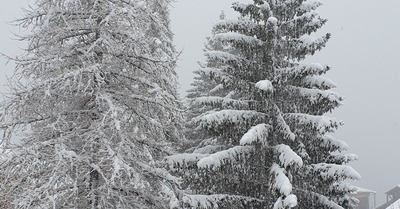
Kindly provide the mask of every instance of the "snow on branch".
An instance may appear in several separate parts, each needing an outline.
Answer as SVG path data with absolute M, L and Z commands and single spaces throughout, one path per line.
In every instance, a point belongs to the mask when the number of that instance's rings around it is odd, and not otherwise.
M 253 146 L 237 146 L 226 150 L 224 150 L 213 154 L 207 157 L 201 159 L 196 165 L 200 168 L 212 168 L 214 169 L 219 167 L 226 161 L 234 162 L 241 156 L 246 154 L 250 152 L 254 149 Z
M 241 13 L 242 16 L 251 16 L 251 18 L 257 21 L 262 21 L 265 16 L 265 14 L 270 15 L 271 15 L 271 8 L 267 2 L 265 0 L 262 5 L 258 5 L 245 3 L 239 3 L 237 2 L 232 4 L 232 8 L 236 11 L 240 13 Z
M 306 114 L 298 113 L 288 113 L 290 114 L 285 114 L 285 118 L 288 120 L 292 121 L 294 124 L 299 125 L 310 127 L 317 130 L 317 131 L 322 135 L 328 132 L 332 132 L 336 129 L 341 125 L 343 125 L 343 122 L 330 117 L 324 116 L 318 116 Z
M 315 75 L 321 75 L 326 73 L 330 69 L 328 66 L 324 66 L 318 63 L 312 63 L 308 64 L 299 64 L 293 67 L 284 68 L 276 69 L 277 74 L 285 77 L 292 78 L 303 77 Z
M 78 90 L 87 89 L 89 88 L 91 81 L 82 82 L 82 77 L 87 76 L 90 78 L 92 74 L 98 70 L 98 65 L 92 65 L 85 68 L 66 72 L 66 73 L 57 76 L 53 78 L 45 79 L 38 81 L 37 80 L 33 83 L 30 83 L 29 87 L 24 88 L 14 92 L 18 96 L 24 96 L 38 92 L 46 92 L 44 93 L 47 97 L 52 93 L 48 90 L 54 85 L 61 85 L 62 89 L 67 89 L 71 88 L 72 84 L 70 83 L 76 84 Z
M 222 110 L 220 111 L 212 111 L 205 114 L 192 119 L 192 122 L 204 128 L 215 128 L 216 125 L 220 125 L 225 123 L 234 124 L 240 124 L 250 120 L 264 116 L 266 114 L 255 111 L 247 110 Z
M 283 209 L 296 207 L 298 203 L 296 195 L 290 194 L 292 195 L 286 196 L 288 197 L 283 198 L 283 196 L 279 197 L 277 201 L 275 203 L 273 209 Z
M 110 114 L 112 121 L 113 119 L 114 124 L 113 124 L 116 130 L 120 131 L 121 130 L 121 126 L 120 121 L 118 118 L 118 112 L 123 111 L 119 109 L 121 108 L 117 108 L 114 104 L 112 100 L 110 95 L 104 94 L 103 94 L 98 97 L 98 99 L 100 99 L 106 101 L 107 105 L 108 103 L 109 110 L 108 110 Z M 104 124 L 107 114 L 105 114 L 103 119 L 102 122 L 102 126 L 106 125 Z
M 312 191 L 296 188 L 296 191 L 303 193 L 306 195 L 313 195 L 311 196 L 316 197 L 312 199 L 318 200 L 319 204 L 323 205 L 332 209 L 345 209 L 333 201 L 328 199 L 326 196 L 322 195 Z
M 161 99 L 159 98 L 150 98 L 139 94 L 135 94 L 131 92 L 126 92 L 110 90 L 106 90 L 107 93 L 109 93 L 124 97 L 139 101 L 142 101 L 140 102 L 151 104 L 162 107 L 171 111 L 180 111 L 179 109 L 167 103 Z
M 207 51 L 206 50 L 205 55 L 211 62 L 215 61 L 226 64 L 227 63 L 229 63 L 231 65 L 235 65 L 239 67 L 243 68 L 243 66 L 254 66 L 255 64 L 256 63 L 252 60 L 247 59 L 244 57 L 239 56 L 232 54 L 228 52 L 218 51 Z M 219 71 L 222 69 L 216 69 L 215 70 Z
M 182 200 L 184 204 L 192 208 L 204 209 L 217 208 L 218 208 L 218 206 L 217 202 L 225 198 L 223 195 L 185 195 Z
M 209 154 L 195 153 L 183 153 L 181 154 L 177 154 L 165 157 L 166 162 L 169 166 L 171 170 L 174 170 L 174 167 L 182 167 L 190 163 L 195 163 L 199 161 L 201 159 L 209 156 Z
M 313 76 L 308 76 L 304 78 L 303 77 L 302 84 L 304 85 L 311 88 L 316 87 L 320 89 L 325 89 L 325 90 L 338 87 L 337 86 L 336 83 L 335 83 L 329 79 L 325 78 L 321 76 L 311 75 Z
M 218 84 L 218 85 L 214 87 L 214 88 L 209 91 L 210 94 L 211 92 L 211 94 L 219 91 L 220 90 L 224 89 L 224 85 L 222 84 Z
M 278 128 L 282 133 L 286 139 L 293 141 L 295 140 L 295 134 L 291 131 L 289 126 L 287 124 L 284 118 L 283 117 L 282 113 L 279 108 L 275 104 L 275 109 L 277 113 L 276 118 L 278 124 Z
M 312 75 L 318 75 L 326 72 L 329 68 L 325 67 L 327 66 L 322 66 L 321 64 L 317 63 L 311 63 L 309 64 L 303 65 L 299 65 L 296 69 L 296 71 L 303 74 Z
M 312 89 L 299 87 L 291 86 L 291 88 L 296 89 L 298 90 L 301 96 L 308 98 L 309 101 L 314 104 L 323 100 L 324 99 L 329 100 L 327 101 L 332 102 L 342 105 L 342 102 L 343 98 L 341 97 L 335 92 L 327 90 Z
M 128 172 L 131 171 L 132 167 L 126 163 L 124 161 L 120 156 L 115 155 L 112 159 L 113 165 L 113 171 L 111 176 L 110 179 L 111 182 L 114 182 L 115 179 L 119 177 L 121 169 L 122 170 L 124 170 Z
M 223 19 L 225 20 L 221 20 L 214 24 L 214 28 L 229 28 L 236 27 L 240 26 L 246 29 L 246 30 L 250 29 L 251 30 L 259 27 L 259 25 L 258 25 L 253 22 L 249 20 L 243 19 Z
M 264 42 L 254 37 L 252 37 L 245 35 L 233 32 L 228 32 L 226 33 L 220 33 L 215 35 L 214 37 L 214 41 L 221 42 L 236 42 L 245 45 L 252 46 L 250 45 L 263 46 L 264 44 Z
M 329 147 L 333 147 L 334 149 L 338 149 L 338 151 L 344 151 L 349 149 L 349 148 L 348 144 L 344 141 L 336 139 L 333 136 L 329 135 L 325 135 L 320 138 L 322 141 L 321 145 L 322 145 L 327 148 Z
M 336 191 L 349 193 L 353 193 L 357 191 L 358 189 L 358 187 L 354 186 L 349 183 L 341 181 L 342 182 L 336 182 L 331 185 L 329 189 L 332 191 Z
M 222 145 L 206 145 L 206 146 L 198 148 L 193 151 L 193 153 L 210 154 L 214 153 L 223 149 L 225 147 Z
M 286 29 L 285 33 L 290 34 L 292 33 L 292 30 L 296 29 L 298 34 L 311 34 L 314 32 L 318 31 L 327 21 L 326 19 L 322 18 L 321 17 L 318 13 L 314 11 L 304 12 L 299 11 L 295 17 L 294 18 L 281 23 L 281 26 Z
M 285 168 L 291 165 L 296 165 L 300 167 L 303 166 L 303 162 L 300 156 L 292 150 L 289 146 L 282 144 L 274 147 L 276 151 L 279 155 L 279 159 L 281 164 Z
M 206 67 L 202 67 L 199 71 L 195 71 L 195 73 L 197 73 L 202 76 L 205 76 L 217 78 L 221 80 L 221 82 L 229 83 L 236 79 L 235 78 L 235 77 L 224 72 L 219 69 L 215 68 Z M 213 92 L 208 92 L 211 93 Z
M 166 197 L 170 200 L 169 203 L 169 208 L 172 209 L 178 209 L 180 204 L 180 202 L 174 190 L 169 187 L 169 185 L 165 185 L 164 183 L 161 183 L 162 186 L 161 193 L 164 197 Z
M 197 97 L 193 99 L 190 99 L 188 100 L 194 104 L 207 105 L 212 105 L 214 106 L 220 104 L 218 105 L 227 106 L 229 105 L 234 106 L 241 106 L 248 105 L 250 101 L 231 99 L 232 98 L 213 96 L 210 96 L 206 97 Z
M 304 1 L 299 8 L 300 11 L 303 12 L 308 12 L 316 10 L 317 8 L 323 5 L 323 3 L 319 1 Z
M 342 154 L 338 153 L 340 154 L 330 154 L 332 155 L 328 157 L 328 162 L 331 163 L 346 163 L 346 164 L 357 160 L 360 158 L 357 155 L 353 154 Z
M 230 61 L 239 62 L 239 60 L 240 58 L 232 54 L 227 52 L 217 51 L 207 51 L 205 54 L 208 58 L 213 59 L 217 59 L 222 61 L 225 62 L 225 63 Z
M 278 19 L 275 17 L 269 17 L 267 20 L 267 22 L 273 25 L 277 25 L 278 23 Z
M 185 195 L 182 199 L 182 200 L 186 207 L 194 208 L 199 209 L 209 209 L 213 208 L 214 209 L 219 208 L 218 203 L 221 203 L 227 201 L 231 202 L 237 200 L 247 202 L 262 202 L 262 200 L 254 198 L 243 196 L 235 195 L 221 194 L 217 194 L 215 195 Z
M 344 179 L 360 180 L 361 178 L 360 174 L 356 171 L 350 166 L 346 165 L 329 164 L 323 163 L 319 163 L 321 164 L 313 164 L 311 165 L 311 169 L 315 172 L 322 178 L 326 180 L 333 179 L 346 180 Z
M 257 37 L 265 37 L 266 32 L 261 28 L 263 27 L 247 19 L 235 19 L 233 20 L 222 20 L 216 23 L 213 27 L 213 32 L 216 33 L 231 31 L 246 31 L 246 35 L 251 35 Z
M 240 145 L 244 146 L 247 145 L 252 145 L 255 143 L 261 142 L 263 145 L 267 145 L 268 143 L 267 139 L 271 126 L 266 124 L 259 124 L 259 125 L 252 127 L 247 133 L 243 135 L 242 139 L 240 141 Z
M 147 173 L 153 176 L 158 177 L 161 179 L 163 179 L 165 181 L 169 181 L 170 183 L 179 184 L 181 179 L 178 177 L 171 175 L 167 169 L 156 167 L 139 162 L 137 162 L 137 165 L 139 165 L 142 173 Z
M 267 80 L 263 80 L 258 82 L 255 84 L 255 87 L 261 90 L 266 92 L 270 92 L 272 93 L 274 89 L 273 87 L 273 83 L 272 85 L 271 81 Z
M 309 35 L 305 35 L 299 38 L 298 41 L 298 46 L 300 50 L 304 50 L 309 53 L 313 55 L 315 51 L 319 50 L 323 47 L 324 47 L 330 37 L 330 34 L 326 34 L 325 36 L 317 38 Z
M 291 194 L 293 186 L 292 185 L 290 182 L 289 178 L 286 176 L 285 172 L 286 171 L 277 164 L 275 163 L 271 166 L 270 171 L 270 172 L 274 177 L 274 181 L 272 185 L 272 187 L 278 190 L 280 194 L 285 195 L 283 196 L 288 196 Z

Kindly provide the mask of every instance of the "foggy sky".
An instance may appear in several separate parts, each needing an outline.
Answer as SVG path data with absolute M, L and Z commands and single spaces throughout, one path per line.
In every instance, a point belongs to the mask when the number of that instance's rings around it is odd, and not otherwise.
M 345 125 L 335 134 L 336 138 L 346 141 L 350 147 L 350 152 L 358 155 L 360 160 L 351 164 L 363 177 L 362 181 L 352 182 L 354 185 L 377 191 L 378 195 L 378 205 L 384 201 L 384 192 L 400 183 L 400 71 L 399 67 L 400 53 L 400 0 L 321 0 L 325 4 L 318 11 L 323 17 L 327 17 L 329 21 L 322 31 L 332 33 L 332 38 L 326 48 L 308 60 L 329 65 L 333 68 L 326 76 L 338 84 L 338 88 L 334 90 L 346 98 L 343 106 L 333 112 L 333 116 L 344 121 Z M 177 71 L 180 77 L 181 89 L 181 96 L 188 89 L 193 77 L 192 71 L 198 68 L 197 62 L 204 60 L 202 51 L 206 36 L 210 34 L 212 24 L 216 22 L 222 9 L 231 18 L 234 14 L 230 8 L 231 0 L 178 0 L 173 5 L 171 12 L 172 29 L 175 34 L 175 42 L 178 50 L 183 50 Z M 21 16 L 20 5 L 26 5 L 27 0 L 9 0 L 0 9 L 0 52 L 15 56 L 20 53 L 17 42 L 12 40 L 11 31 L 19 31 L 5 23 Z M 0 83 L 4 84 L 5 73 L 11 75 L 13 64 L 4 65 L 5 61 L 2 57 L 0 63 L 1 68 Z

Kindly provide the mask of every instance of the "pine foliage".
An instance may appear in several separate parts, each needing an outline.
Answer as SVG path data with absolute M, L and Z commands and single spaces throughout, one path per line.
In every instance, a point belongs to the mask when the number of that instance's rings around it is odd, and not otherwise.
M 234 3 L 233 8 L 241 16 L 236 20 L 227 20 L 221 14 L 221 20 L 213 26 L 212 35 L 207 41 L 205 53 L 206 61 L 197 72 L 197 76 L 189 95 L 189 125 L 188 138 L 197 145 L 186 153 L 168 158 L 172 169 L 186 175 L 184 184 L 188 192 L 185 203 L 187 207 L 200 208 L 267 208 L 281 209 L 292 208 L 322 209 L 327 208 L 348 208 L 352 201 L 349 194 L 354 188 L 343 181 L 349 179 L 359 179 L 359 174 L 346 164 L 357 157 L 342 153 L 349 147 L 342 141 L 334 139 L 331 134 L 343 123 L 326 115 L 342 104 L 343 98 L 330 90 L 337 86 L 328 79 L 323 77 L 331 68 L 317 63 L 305 63 L 305 58 L 312 55 L 324 47 L 330 37 L 330 33 L 315 38 L 315 32 L 327 22 L 315 10 L 321 6 L 320 2 L 300 0 L 255 0 L 252 4 Z
M 176 92 L 177 84 L 175 70 L 176 52 L 172 43 L 172 34 L 169 27 L 168 0 L 37 0 L 34 6 L 25 11 L 24 17 L 15 22 L 27 31 L 20 39 L 28 43 L 25 54 L 15 59 L 16 69 L 11 85 L 11 92 L 1 107 L 0 124 L 5 136 L 1 139 L 0 174 L 0 207 L 29 208 L 172 208 L 178 204 L 175 194 L 177 179 L 169 174 L 159 162 L 173 151 L 171 144 L 179 137 L 180 110 Z

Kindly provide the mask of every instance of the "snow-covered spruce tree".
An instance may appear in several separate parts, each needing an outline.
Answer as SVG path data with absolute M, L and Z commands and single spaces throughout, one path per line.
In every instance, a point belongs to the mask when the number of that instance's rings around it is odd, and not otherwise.
M 172 144 L 179 135 L 180 112 L 176 94 L 176 75 L 174 71 L 176 54 L 172 41 L 172 34 L 169 27 L 168 6 L 169 0 L 38 0 L 17 23 L 27 30 L 27 34 L 21 36 L 21 40 L 27 41 L 28 45 L 24 55 L 15 59 L 16 68 L 10 94 L 1 107 L 0 127 L 4 130 L 4 136 L 1 140 L 0 173 L 0 207 L 7 205 L 13 208 L 173 208 L 177 203 L 175 188 L 178 180 L 166 171 L 160 161 L 173 150 Z
M 330 35 L 314 38 L 315 32 L 327 22 L 314 11 L 322 4 L 318 2 L 299 0 L 254 0 L 254 3 L 245 4 L 237 3 L 233 4 L 233 9 L 241 14 L 237 20 L 225 20 L 223 16 L 219 22 L 214 25 L 213 32 L 206 45 L 206 61 L 197 72 L 197 76 L 189 95 L 190 100 L 189 126 L 194 134 L 188 134 L 189 138 L 199 144 L 188 153 L 169 157 L 172 168 L 185 174 L 185 185 L 192 194 L 184 197 L 184 204 L 196 208 L 265 208 L 303 208 L 311 209 L 334 208 L 348 208 L 352 201 L 349 194 L 354 188 L 343 182 L 347 179 L 359 179 L 359 174 L 346 164 L 357 157 L 343 153 L 347 148 L 346 144 L 329 136 L 343 123 L 325 115 L 341 105 L 342 97 L 329 90 L 335 87 L 335 83 L 321 76 L 330 68 L 317 63 L 305 64 L 304 59 L 324 47 Z

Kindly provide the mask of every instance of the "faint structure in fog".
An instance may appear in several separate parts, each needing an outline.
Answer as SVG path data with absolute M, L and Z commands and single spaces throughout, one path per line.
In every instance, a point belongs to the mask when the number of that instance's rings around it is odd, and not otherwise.
M 385 193 L 387 197 L 387 202 L 384 204 L 376 208 L 377 209 L 400 209 L 400 185 L 398 185 L 393 188 Z
M 358 205 L 355 209 L 374 209 L 376 206 L 376 192 L 374 191 L 358 187 L 357 188 L 357 192 L 351 195 L 359 200 L 359 204 Z

